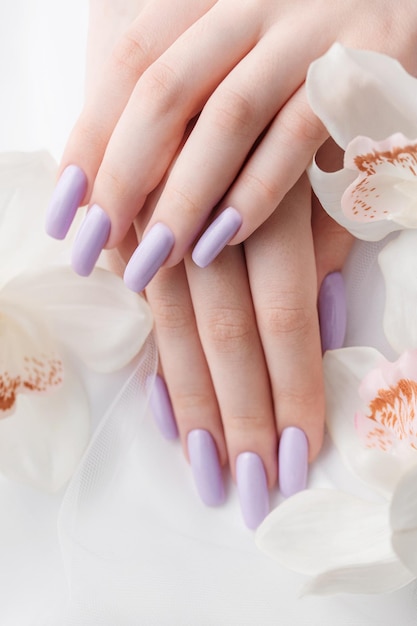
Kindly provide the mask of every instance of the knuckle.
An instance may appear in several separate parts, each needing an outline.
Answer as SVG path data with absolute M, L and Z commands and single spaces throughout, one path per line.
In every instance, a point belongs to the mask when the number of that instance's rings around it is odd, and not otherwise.
M 262 205 L 271 206 L 275 206 L 282 195 L 282 185 L 280 186 L 271 180 L 268 180 L 257 175 L 252 172 L 243 172 L 240 178 L 240 182 L 245 188 L 250 190 L 259 200 Z
M 174 187 L 174 188 L 167 189 L 167 203 L 175 210 L 178 208 L 185 217 L 185 223 L 189 223 L 191 221 L 192 223 L 199 222 L 202 214 L 201 205 L 196 198 L 194 198 L 191 192 L 184 187 L 182 189 Z
M 242 433 L 248 432 L 250 434 L 256 431 L 258 435 L 260 431 L 264 431 L 269 432 L 270 428 L 270 422 L 261 412 L 257 414 L 232 414 L 224 418 L 227 425 L 228 432 L 235 431 Z
M 157 330 L 163 330 L 174 331 L 182 336 L 190 333 L 191 329 L 194 329 L 193 318 L 192 312 L 190 308 L 180 303 L 172 301 L 169 297 L 165 296 L 162 293 L 158 296 L 152 296 L 152 309 L 154 316 Z
M 280 403 L 292 407 L 294 411 L 294 414 L 301 415 L 309 414 L 309 410 L 313 414 L 317 414 L 317 406 L 322 404 L 322 388 L 318 381 L 314 380 L 314 386 L 311 386 L 300 388 L 299 384 L 293 388 L 280 388 L 279 393 L 279 399 Z
M 195 417 L 200 414 L 202 409 L 213 405 L 213 398 L 209 392 L 193 390 L 189 389 L 185 390 L 180 390 L 176 389 L 174 394 L 172 394 L 172 401 L 177 419 L 180 423 L 182 420 L 191 422 L 195 421 Z
M 153 108 L 153 112 L 156 117 L 168 114 L 173 107 L 177 105 L 182 96 L 183 90 L 183 85 L 177 72 L 165 62 L 158 60 L 149 67 L 143 74 L 138 84 L 140 95 L 143 99 L 151 103 Z
M 310 311 L 306 304 L 298 302 L 289 296 L 280 301 L 276 301 L 258 311 L 259 323 L 264 329 L 268 336 L 279 337 L 283 335 L 295 335 L 301 340 L 307 337 L 313 326 L 314 318 L 314 311 Z
M 113 164 L 107 163 L 104 160 L 99 170 L 99 174 L 97 180 L 97 186 L 101 187 L 109 197 L 117 199 L 118 204 L 129 198 L 132 187 L 132 181 L 123 174 L 122 170 L 120 170 Z
M 94 114 L 92 110 L 86 109 L 79 118 L 70 136 L 69 145 L 72 147 L 82 146 L 84 154 L 92 155 L 103 154 L 109 137 L 109 134 L 103 125 L 98 122 L 97 115 Z
M 296 142 L 302 142 L 315 146 L 326 138 L 326 131 L 322 123 L 312 111 L 307 102 L 299 100 L 294 105 L 286 108 L 282 116 L 281 121 L 283 127 L 288 137 L 289 143 Z
M 220 131 L 227 135 L 248 136 L 252 135 L 251 130 L 256 117 L 256 113 L 254 105 L 244 95 L 232 90 L 223 90 L 216 100 L 213 104 L 213 114 L 216 124 Z
M 245 310 L 233 308 L 219 307 L 209 310 L 205 321 L 206 327 L 206 333 L 210 342 L 219 353 L 226 353 L 241 352 L 244 347 L 250 345 L 255 327 L 254 321 L 250 315 Z
M 119 73 L 138 75 L 137 74 L 143 66 L 144 61 L 148 58 L 150 47 L 145 34 L 139 28 L 125 33 L 120 41 L 114 47 L 112 55 L 113 61 Z

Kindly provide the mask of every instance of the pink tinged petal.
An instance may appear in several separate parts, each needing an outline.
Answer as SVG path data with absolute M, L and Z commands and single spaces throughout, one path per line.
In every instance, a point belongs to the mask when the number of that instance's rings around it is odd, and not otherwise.
M 330 134 L 341 147 L 345 149 L 351 140 L 360 135 L 368 135 L 380 141 L 398 131 L 406 136 L 417 137 L 417 125 L 415 111 L 415 104 L 417 100 L 417 80 L 406 72 L 399 62 L 386 55 L 371 51 L 349 49 L 336 42 L 326 54 L 311 64 L 307 75 L 306 86 L 310 106 L 326 127 Z
M 41 310 L 44 318 L 56 339 L 64 344 L 88 366 L 99 372 L 109 372 L 119 370 L 129 363 L 140 351 L 152 328 L 152 317 L 149 306 L 141 296 L 126 289 L 122 279 L 103 269 L 96 268 L 88 279 L 77 276 L 69 267 L 59 267 L 22 275 L 9 283 L 3 290 L 2 295 L 12 300 L 19 299 L 27 308 Z
M 365 374 L 358 388 L 359 395 L 365 404 L 369 404 L 374 398 L 377 390 L 386 387 L 389 383 L 395 381 L 387 381 L 387 378 L 383 370 L 383 365 L 387 362 L 385 358 L 381 356 L 381 358 L 374 368 Z
M 378 449 L 391 455 L 396 455 L 405 466 L 417 461 L 417 382 L 408 376 L 408 372 L 414 372 L 417 359 L 417 351 L 412 353 L 406 353 L 393 363 L 384 360 L 379 368 L 370 371 L 364 378 L 359 390 L 362 399 L 366 400 L 367 409 L 366 414 L 358 412 L 355 417 L 355 424 L 358 435 L 367 448 Z
M 63 384 L 63 367 L 61 359 L 54 348 L 42 324 L 33 319 L 22 317 L 19 310 L 3 306 L 0 315 L 0 417 L 4 417 L 15 412 L 18 394 L 47 394 Z
M 399 558 L 406 567 L 417 576 L 417 552 L 415 548 L 417 544 L 417 465 L 414 465 L 412 469 L 402 478 L 396 489 L 391 502 L 390 513 L 390 521 L 392 529 L 392 545 Z
M 378 241 L 382 239 L 390 233 L 399 229 L 398 224 L 388 220 L 381 220 L 365 222 L 354 221 L 342 211 L 342 200 L 347 188 L 349 188 L 357 178 L 357 172 L 346 168 L 335 172 L 326 172 L 320 169 L 314 160 L 308 169 L 308 174 L 310 182 L 315 193 L 326 212 L 337 222 L 357 238 L 368 241 Z
M 345 348 L 326 353 L 323 360 L 325 377 L 327 426 L 329 433 L 345 464 L 375 491 L 386 497 L 390 497 L 398 481 L 409 465 L 417 459 L 417 452 L 409 447 L 409 454 L 404 455 L 396 454 L 388 454 L 379 448 L 366 448 L 355 427 L 355 416 L 363 403 L 358 392 L 360 383 L 365 377 L 367 373 L 377 368 L 383 357 L 379 352 L 372 348 Z M 362 409 L 367 409 L 365 404 Z
M 359 172 L 358 178 L 345 190 L 341 201 L 343 213 L 352 221 L 367 222 L 382 220 L 393 220 L 400 226 L 415 228 L 417 223 L 417 142 L 409 139 L 398 133 L 378 143 L 367 137 L 357 137 L 348 145 L 345 155 L 345 167 Z M 402 181 L 408 183 L 404 193 L 401 186 Z M 412 197 L 410 184 L 414 184 L 415 193 Z
M 257 546 L 284 566 L 295 571 L 315 577 L 308 591 L 321 594 L 341 592 L 367 593 L 392 590 L 406 584 L 410 579 L 409 572 L 406 577 L 401 566 L 397 567 L 398 560 L 391 546 L 387 503 L 371 503 L 340 491 L 318 489 L 301 492 L 278 506 L 263 522 L 256 533 Z M 344 572 L 337 579 L 337 572 Z M 362 571 L 367 575 L 357 576 Z
M 388 243 L 380 253 L 378 259 L 385 282 L 386 300 L 384 315 L 384 329 L 387 339 L 392 347 L 399 353 L 417 348 L 417 320 L 416 316 L 417 306 L 417 231 L 408 230 L 400 233 L 398 237 Z
M 355 426 L 359 437 L 367 448 L 375 448 L 387 452 L 391 450 L 394 442 L 394 439 L 389 429 L 385 428 L 385 426 L 375 422 L 375 420 L 370 419 L 359 411 L 355 416 Z
M 417 80 L 406 72 L 396 60 L 376 52 L 348 49 L 336 42 L 325 55 L 310 65 L 306 82 L 308 99 L 313 110 L 324 124 L 333 138 L 344 149 L 356 136 L 368 135 L 378 142 L 398 132 L 409 137 L 417 137 L 417 125 L 414 105 L 417 100 Z M 326 211 L 339 223 L 356 237 L 368 241 L 379 241 L 402 226 L 415 227 L 414 209 L 415 205 L 415 195 L 413 185 L 409 180 L 401 178 L 394 190 L 391 177 L 380 175 L 378 186 L 385 194 L 378 193 L 376 185 L 363 180 L 353 183 L 357 176 L 347 168 L 335 173 L 322 172 L 314 162 L 309 169 L 309 176 L 313 189 Z M 401 202 L 401 211 L 396 213 L 396 222 L 386 219 L 374 219 L 380 215 L 390 215 L 394 211 L 393 204 L 397 205 L 398 198 Z M 350 218 L 369 213 L 375 216 L 365 221 L 358 221 Z M 343 201 L 347 215 L 341 209 L 342 199 L 348 186 L 350 190 Z M 368 202 L 372 195 L 380 197 L 374 197 L 372 203 Z M 376 205 L 376 214 L 371 213 Z

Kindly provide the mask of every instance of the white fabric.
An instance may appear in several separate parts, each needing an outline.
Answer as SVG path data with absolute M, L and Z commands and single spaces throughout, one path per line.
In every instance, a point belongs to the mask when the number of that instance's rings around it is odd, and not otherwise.
M 227 504 L 219 509 L 207 509 L 199 500 L 179 444 L 164 441 L 149 416 L 135 420 L 136 405 L 131 403 L 128 389 L 124 430 L 120 440 L 113 441 L 111 411 L 84 461 L 63 502 L 63 494 L 49 496 L 0 478 L 0 625 L 5 626 L 237 626 L 392 626 L 415 626 L 417 609 L 415 584 L 388 596 L 340 596 L 332 598 L 297 598 L 305 579 L 284 569 L 258 551 L 251 533 L 242 524 L 235 488 L 229 483 Z M 0 71 L 2 91 L 0 102 L 0 150 L 47 148 L 58 158 L 82 100 L 83 68 L 87 0 L 2 0 L 0 7 Z M 359 244 L 346 270 L 350 320 L 348 339 L 350 346 L 367 340 L 386 353 L 374 321 L 380 318 L 382 292 L 373 256 L 378 245 Z M 335 486 L 361 496 L 368 490 L 348 473 L 328 441 L 310 476 L 311 487 Z M 96 418 L 100 419 L 121 382 L 115 379 L 104 391 L 96 380 L 89 380 Z M 110 451 L 108 475 L 90 473 L 97 452 Z M 129 450 L 121 454 L 132 440 Z

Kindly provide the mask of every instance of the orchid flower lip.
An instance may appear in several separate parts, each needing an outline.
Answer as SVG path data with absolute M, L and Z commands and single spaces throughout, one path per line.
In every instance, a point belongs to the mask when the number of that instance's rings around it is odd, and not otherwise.
M 415 103 L 417 99 L 417 79 L 407 73 L 398 62 L 380 53 L 345 48 L 340 44 L 334 44 L 325 55 L 311 65 L 307 77 L 307 94 L 310 105 L 336 143 L 346 150 L 344 166 L 340 171 L 328 173 L 320 170 L 315 158 L 308 170 L 311 184 L 324 209 L 339 223 L 356 237 L 370 241 L 380 240 L 393 231 L 417 227 L 417 119 L 415 113 Z

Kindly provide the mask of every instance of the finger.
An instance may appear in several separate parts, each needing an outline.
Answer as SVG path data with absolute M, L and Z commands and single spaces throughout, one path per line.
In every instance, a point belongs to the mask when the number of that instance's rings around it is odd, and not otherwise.
M 140 76 L 181 34 L 213 4 L 214 0 L 195 0 L 184 7 L 184 3 L 177 0 L 156 0 L 147 4 L 102 62 L 102 71 L 93 90 L 87 89 L 88 97 L 83 110 L 69 138 L 61 161 L 60 172 L 70 164 L 77 164 L 86 174 L 88 185 L 84 198 L 84 203 L 90 198 L 92 187 L 110 137 L 123 111 Z M 95 25 L 91 24 L 90 29 Z
M 341 270 L 352 246 L 354 237 L 328 215 L 322 207 L 317 197 L 313 194 L 312 201 L 312 227 L 314 242 L 318 284 L 320 286 L 325 276 L 330 273 Z M 331 172 L 339 170 L 343 165 L 343 151 L 332 139 L 328 139 L 316 155 L 316 160 L 320 167 L 325 171 Z
M 342 269 L 352 247 L 354 241 L 354 237 L 327 214 L 321 206 L 317 198 L 313 195 L 313 205 L 312 226 L 314 241 L 318 285 L 320 286 L 325 276 L 332 272 L 339 271 Z
M 188 123 L 201 109 L 211 93 L 228 73 L 255 44 L 258 32 L 255 28 L 248 30 L 247 15 L 235 15 L 232 21 L 223 7 L 222 19 L 230 24 L 230 28 L 218 31 L 219 17 L 216 4 L 213 9 L 187 29 L 143 74 L 139 79 L 109 141 L 95 181 L 91 201 L 104 207 L 111 221 L 111 230 L 107 244 L 110 248 L 118 244 L 143 204 L 146 197 L 159 183 L 174 155 L 181 141 Z M 178 191 L 180 198 L 169 200 L 170 212 L 176 210 L 176 204 L 185 205 L 184 191 Z
M 173 440 L 177 439 L 179 433 L 169 392 L 165 381 L 165 377 L 163 373 L 161 364 L 159 364 L 158 372 L 155 377 L 150 396 L 150 408 L 156 424 L 162 435 L 168 440 Z
M 286 193 L 297 181 L 310 162 L 313 155 L 325 140 L 328 134 L 320 120 L 314 115 L 307 101 L 305 85 L 303 84 L 283 107 L 273 121 L 242 169 L 238 177 L 222 201 L 218 213 L 228 207 L 237 207 L 242 220 L 242 225 L 236 235 L 229 239 L 229 243 L 234 244 L 244 240 L 271 215 Z M 196 248 L 192 256 L 198 260 L 198 254 Z
M 210 97 L 201 114 L 173 169 L 163 193 L 148 226 L 147 233 L 157 221 L 167 224 L 174 234 L 175 243 L 166 262 L 170 266 L 180 260 L 213 209 L 219 202 L 237 177 L 236 187 L 240 184 L 240 171 L 249 153 L 260 135 L 271 122 L 278 111 L 303 81 L 312 54 L 321 54 L 319 43 L 316 51 L 307 50 L 300 44 L 295 44 L 294 57 L 298 62 L 282 65 L 282 49 L 273 41 L 277 34 L 271 29 L 228 75 Z M 250 158 L 254 169 L 253 176 L 246 170 L 246 181 L 234 203 L 227 203 L 238 211 L 241 225 L 233 224 L 234 231 L 229 234 L 229 239 L 238 232 L 233 242 L 242 241 L 271 213 L 285 193 L 301 174 L 326 135 L 324 128 L 306 105 L 304 90 L 285 107 L 285 114 L 279 115 L 255 151 L 261 158 Z M 282 47 L 288 44 L 283 24 L 281 33 Z M 256 175 L 260 182 L 256 193 L 252 186 Z M 266 199 L 266 189 L 273 191 Z M 244 197 L 249 189 L 250 201 Z M 265 185 L 260 186 L 266 176 Z
M 221 468 L 227 461 L 227 455 L 219 409 L 207 364 L 197 331 L 194 313 L 185 273 L 184 265 L 180 264 L 174 268 L 162 270 L 146 291 L 147 298 L 153 312 L 155 323 L 155 329 L 161 363 L 166 383 L 166 391 L 171 401 L 185 455 L 190 462 L 198 490 L 203 501 L 210 506 L 220 504 L 224 499 L 224 492 Z
M 280 437 L 291 427 L 297 428 L 295 440 L 289 439 L 291 465 L 285 468 L 280 465 L 280 482 L 294 470 L 294 462 L 302 468 L 306 460 L 306 450 L 297 458 L 296 452 L 299 448 L 303 432 L 308 441 L 308 453 L 310 461 L 315 458 L 322 444 L 324 416 L 324 401 L 319 330 L 316 302 L 317 294 L 317 282 L 310 220 L 311 216 L 311 196 L 307 179 L 303 176 L 264 225 L 245 242 L 248 271 L 259 331 L 269 372 L 277 424 Z
M 331 349 L 341 348 L 345 341 L 347 325 L 347 306 L 344 280 L 341 271 L 352 247 L 355 238 L 337 223 L 324 211 L 316 197 L 313 195 L 313 211 L 312 222 L 318 283 L 319 287 L 318 306 L 322 352 Z
M 232 474 L 236 479 L 236 463 L 240 454 L 254 453 L 262 461 L 270 487 L 276 482 L 277 471 L 276 448 L 276 433 L 267 371 L 257 329 L 248 282 L 243 251 L 240 247 L 226 249 L 210 267 L 203 270 L 196 267 L 187 257 L 186 268 L 200 337 L 219 404 Z

